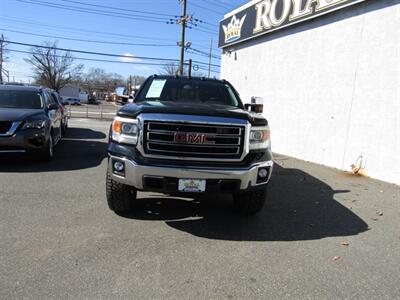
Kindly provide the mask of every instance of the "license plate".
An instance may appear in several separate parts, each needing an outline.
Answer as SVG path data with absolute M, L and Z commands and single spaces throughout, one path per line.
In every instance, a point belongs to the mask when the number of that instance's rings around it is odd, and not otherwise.
M 182 192 L 187 192 L 198 193 L 205 192 L 206 188 L 206 180 L 188 179 L 179 179 L 179 181 L 178 190 Z

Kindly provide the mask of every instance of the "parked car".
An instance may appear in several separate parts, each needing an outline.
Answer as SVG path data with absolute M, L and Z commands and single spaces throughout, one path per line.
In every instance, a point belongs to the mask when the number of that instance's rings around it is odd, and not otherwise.
M 50 91 L 46 89 L 38 87 L 4 85 L 0 85 L 0 154 L 11 153 L 34 153 L 39 155 L 46 160 L 51 160 L 54 155 L 54 147 L 61 139 L 62 134 L 61 132 L 62 114 L 60 106 L 54 99 Z
M 65 135 L 66 131 L 68 127 L 68 118 L 69 118 L 67 109 L 66 109 L 62 103 L 62 100 L 59 94 L 60 93 L 54 92 L 56 91 L 51 91 L 51 95 L 52 95 L 54 100 L 59 104 L 62 115 L 61 124 L 61 129 L 62 135 Z
M 95 105 L 99 104 L 99 103 L 96 98 L 95 96 L 90 95 L 88 98 L 88 104 L 97 104 Z
M 104 100 L 107 102 L 112 102 L 113 101 L 113 97 L 110 95 L 106 95 Z
M 148 191 L 159 192 L 171 195 L 190 195 L 224 193 L 233 194 L 235 210 L 245 214 L 255 214 L 262 209 L 266 200 L 267 186 L 272 175 L 273 163 L 268 122 L 262 115 L 262 99 L 253 97 L 251 104 L 244 105 L 232 85 L 226 81 L 193 77 L 153 76 L 146 80 L 135 97 L 133 104 L 129 104 L 120 109 L 111 126 L 108 150 L 109 155 L 106 188 L 107 201 L 110 209 L 120 213 L 133 209 L 137 191 Z
M 67 98 L 62 99 L 62 104 L 65 105 L 81 105 L 81 100 L 77 98 L 69 97 Z

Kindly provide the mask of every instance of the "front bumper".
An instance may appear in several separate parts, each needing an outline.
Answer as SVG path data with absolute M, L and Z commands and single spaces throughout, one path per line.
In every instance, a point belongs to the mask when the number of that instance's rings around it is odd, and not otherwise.
M 0 136 L 0 154 L 9 153 L 16 153 L 35 152 L 40 151 L 44 149 L 47 141 L 46 138 L 46 132 L 44 128 L 42 129 L 33 129 L 19 130 L 11 136 Z
M 166 183 L 171 182 L 175 182 L 179 179 L 207 179 L 206 186 L 215 183 L 216 181 L 223 182 L 237 183 L 237 189 L 242 191 L 244 190 L 261 188 L 267 184 L 271 177 L 273 166 L 273 160 L 258 163 L 246 168 L 216 168 L 180 167 L 152 166 L 141 165 L 130 159 L 109 155 L 109 162 L 108 171 L 110 175 L 115 181 L 132 186 L 139 190 L 161 190 L 150 188 L 145 182 L 150 178 L 164 180 Z M 259 168 L 267 168 L 268 174 L 267 179 L 260 183 L 257 182 Z M 120 173 L 114 171 L 113 165 L 116 161 L 124 163 L 124 172 Z M 164 192 L 171 192 L 171 190 L 167 190 Z M 208 189 L 205 191 L 212 191 Z

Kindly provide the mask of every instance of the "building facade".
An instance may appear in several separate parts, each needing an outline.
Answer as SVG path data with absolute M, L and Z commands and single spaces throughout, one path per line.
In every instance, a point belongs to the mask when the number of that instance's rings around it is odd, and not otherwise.
M 223 51 L 221 66 L 221 78 L 227 79 L 236 87 L 244 102 L 249 102 L 252 96 L 264 97 L 264 114 L 269 120 L 272 133 L 273 151 L 346 171 L 352 171 L 400 185 L 400 0 L 366 0 L 362 1 L 346 0 L 254 0 L 226 15 L 220 26 L 220 46 Z

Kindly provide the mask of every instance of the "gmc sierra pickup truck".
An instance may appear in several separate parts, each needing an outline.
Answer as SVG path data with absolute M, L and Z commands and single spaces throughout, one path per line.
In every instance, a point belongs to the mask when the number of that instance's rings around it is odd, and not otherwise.
M 270 138 L 270 131 L 267 120 L 257 113 L 261 105 L 251 104 L 243 104 L 233 86 L 228 81 L 193 77 L 165 76 L 153 75 L 146 80 L 136 95 L 133 103 L 120 109 L 111 126 L 108 149 L 108 167 L 106 185 L 107 202 L 111 210 L 121 213 L 131 210 L 136 200 L 137 191 L 150 191 L 173 195 L 184 195 L 191 198 L 200 193 L 228 193 L 233 195 L 234 209 L 244 214 L 255 214 L 262 209 L 266 200 L 267 185 L 271 177 L 273 166 Z

